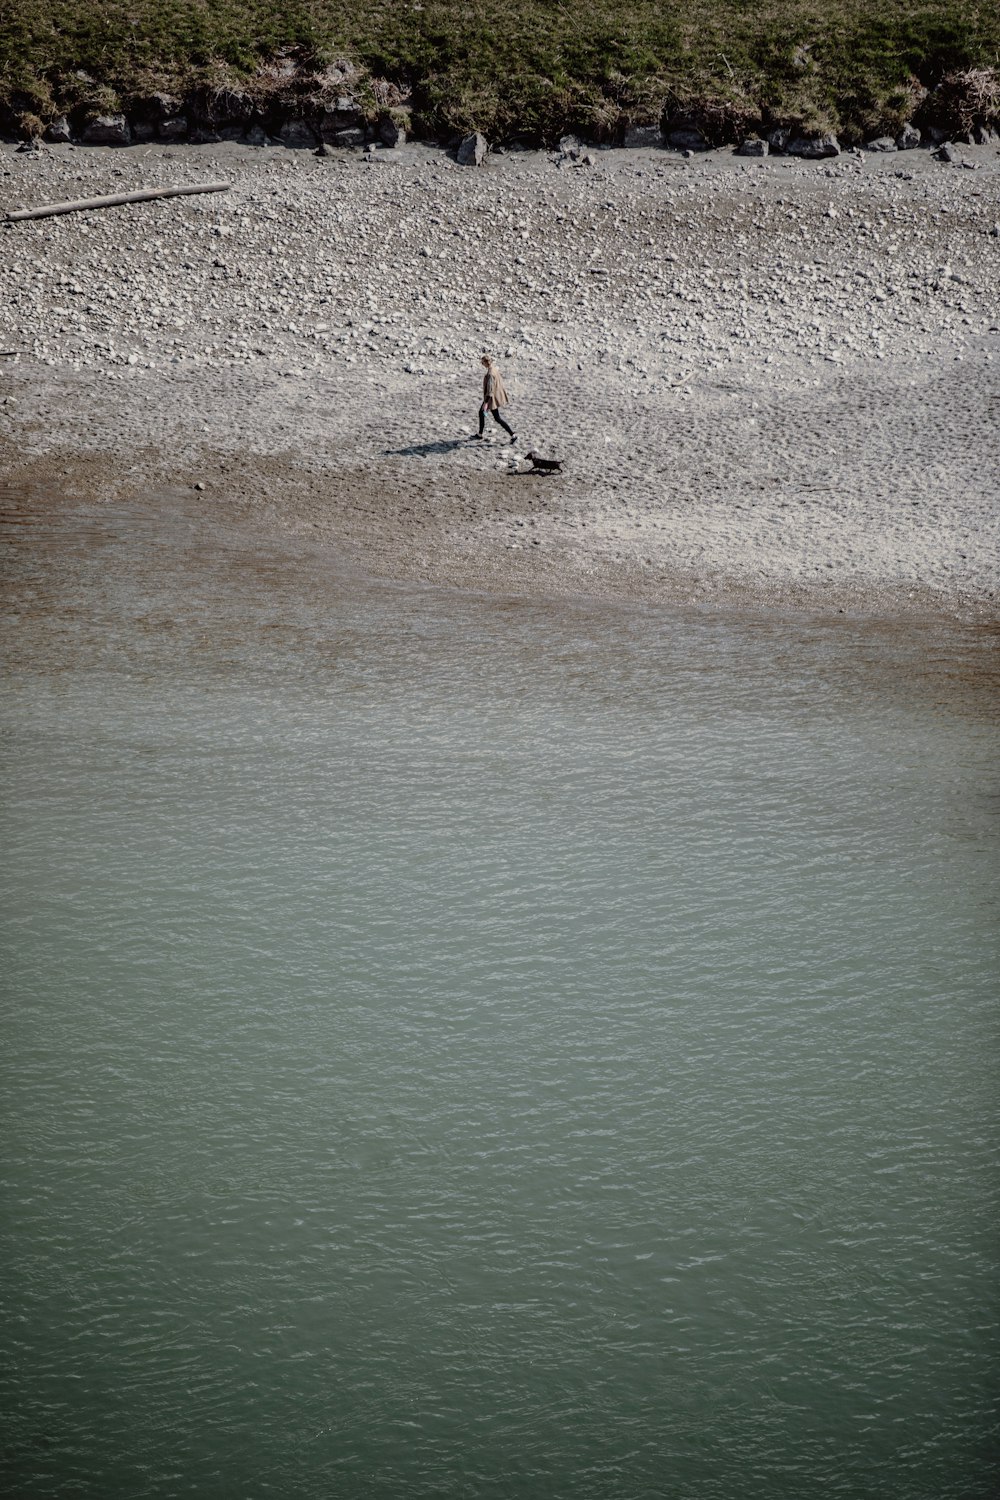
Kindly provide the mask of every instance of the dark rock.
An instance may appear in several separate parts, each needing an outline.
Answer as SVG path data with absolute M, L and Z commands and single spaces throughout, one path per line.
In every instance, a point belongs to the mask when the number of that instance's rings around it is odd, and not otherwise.
M 767 141 L 755 136 L 746 138 L 742 141 L 736 151 L 736 155 L 747 157 L 763 157 L 768 155 L 769 149 Z
M 45 140 L 51 143 L 67 143 L 71 141 L 71 132 L 68 118 L 61 116 L 50 123 L 45 132 Z
M 959 154 L 954 144 L 949 141 L 944 141 L 932 154 L 933 158 L 943 163 L 950 164 L 956 163 L 960 159 Z
M 292 149 L 314 149 L 317 143 L 317 136 L 311 127 L 302 118 L 292 118 L 284 122 L 278 129 L 277 138 L 286 147 Z
M 999 138 L 994 130 L 988 125 L 977 123 L 973 128 L 971 132 L 972 143 L 979 145 L 990 145 L 996 143 Z
M 331 144 L 343 148 L 357 148 L 365 145 L 365 131 L 359 127 L 341 130 L 332 137 Z
M 181 99 L 167 93 L 157 92 L 147 97 L 151 115 L 156 118 L 168 118 L 176 116 L 182 112 Z
M 709 149 L 709 143 L 700 130 L 688 128 L 670 130 L 667 138 L 668 144 L 675 149 L 692 151 L 703 151 Z
M 148 121 L 140 121 L 132 124 L 132 131 L 133 143 L 139 144 L 151 142 L 156 138 L 156 127 Z
M 870 140 L 865 143 L 865 149 L 874 153 L 883 153 L 896 152 L 898 148 L 895 140 L 888 136 L 884 136 Z
M 183 139 L 188 134 L 188 122 L 186 116 L 178 115 L 163 120 L 159 125 L 158 134 L 160 139 L 164 141 L 177 141 Z
M 238 125 L 245 130 L 253 120 L 256 112 L 253 99 L 247 94 L 235 89 L 203 86 L 194 90 L 187 98 L 185 112 L 193 124 L 207 130 L 216 130 L 224 126 Z M 172 115 L 181 112 L 179 106 L 165 112 Z
M 184 107 L 181 99 L 176 96 L 163 92 L 156 91 L 149 94 L 134 97 L 127 102 L 128 113 L 134 128 L 138 123 L 151 124 L 155 127 L 162 121 L 184 113 Z
M 835 136 L 830 133 L 816 137 L 798 136 L 789 141 L 785 149 L 788 154 L 810 159 L 819 159 L 839 155 L 841 150 L 839 142 Z
M 123 146 L 131 143 L 131 131 L 124 114 L 101 115 L 90 121 L 84 130 L 81 138 L 84 143 L 92 145 Z
M 914 149 L 920 145 L 922 137 L 920 130 L 908 122 L 903 128 L 896 140 L 897 150 L 903 150 Z
M 779 127 L 769 133 L 767 140 L 771 151 L 778 153 L 785 152 L 792 137 L 792 131 L 787 127 Z
M 377 131 L 382 144 L 389 148 L 396 148 L 406 144 L 406 131 L 402 124 L 390 116 L 379 121 Z
M 318 131 L 321 138 L 328 142 L 334 142 L 337 135 L 348 129 L 359 128 L 363 123 L 363 113 L 355 99 L 348 95 L 344 94 L 336 97 L 332 104 L 328 104 L 319 116 Z
M 477 132 L 464 138 L 458 148 L 457 159 L 459 166 L 481 166 L 485 160 L 488 150 L 488 144 L 484 136 Z
M 705 101 L 696 108 L 678 109 L 668 107 L 661 121 L 661 127 L 666 143 L 675 149 L 689 149 L 695 151 L 703 151 L 729 144 L 734 144 L 743 137 L 756 132 L 756 121 L 745 112 L 741 113 L 725 104 L 715 104 Z
M 626 148 L 657 148 L 663 146 L 663 135 L 659 125 L 642 125 L 633 127 L 626 131 L 623 144 Z
M 199 126 L 192 130 L 190 136 L 190 140 L 192 144 L 216 144 L 221 142 L 222 138 L 218 131 L 213 128 Z
M 253 124 L 246 130 L 244 138 L 246 144 L 253 147 L 263 147 L 267 146 L 269 142 L 267 134 L 259 124 Z
M 567 134 L 562 137 L 559 142 L 558 149 L 561 155 L 571 160 L 577 160 L 582 149 L 582 144 L 576 136 L 571 134 Z

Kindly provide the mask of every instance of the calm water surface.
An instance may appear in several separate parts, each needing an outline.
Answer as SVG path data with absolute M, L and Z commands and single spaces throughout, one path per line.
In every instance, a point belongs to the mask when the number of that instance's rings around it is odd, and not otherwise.
M 156 503 L 130 514 L 9 500 L 10 592 L 3 699 L 4 863 L 3 1427 L 5 1492 L 18 1497 L 470 1497 L 917 1500 L 974 1500 L 994 1494 L 997 1452 L 997 900 L 1000 854 L 994 643 L 966 628 L 919 628 L 495 602 L 350 583 L 304 544 L 259 560 L 239 538 Z

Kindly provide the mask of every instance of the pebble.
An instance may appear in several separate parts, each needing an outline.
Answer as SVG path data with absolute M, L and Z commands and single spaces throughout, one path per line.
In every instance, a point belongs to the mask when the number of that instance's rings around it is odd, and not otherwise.
M 351 363 L 341 343 L 350 315 L 369 307 L 394 337 L 391 353 L 401 362 L 425 359 L 419 343 L 429 331 L 458 358 L 476 350 L 487 329 L 501 330 L 501 347 L 511 351 L 516 323 L 563 326 L 565 357 L 589 355 L 602 309 L 642 308 L 643 319 L 619 338 L 618 357 L 637 360 L 654 326 L 662 355 L 670 347 L 737 359 L 766 343 L 775 350 L 801 342 L 802 325 L 841 319 L 855 304 L 855 237 L 892 237 L 891 252 L 872 265 L 886 305 L 868 312 L 867 334 L 901 349 L 911 339 L 916 304 L 900 298 L 901 284 L 927 267 L 927 207 L 953 214 L 948 236 L 969 260 L 969 281 L 978 318 L 1000 318 L 996 260 L 976 248 L 975 230 L 996 236 L 998 225 L 958 187 L 958 174 L 937 170 L 923 176 L 917 192 L 890 172 L 853 179 L 849 190 L 864 212 L 801 189 L 827 169 L 798 161 L 778 200 L 750 173 L 700 177 L 698 202 L 667 177 L 553 173 L 552 187 L 522 195 L 518 172 L 541 172 L 524 153 L 442 180 L 443 160 L 410 162 L 400 147 L 391 176 L 344 168 L 332 197 L 327 166 L 288 150 L 225 164 L 233 186 L 224 198 L 182 198 L 17 225 L 12 257 L 0 266 L 0 301 L 13 329 L 28 328 L 28 352 L 97 369 L 167 363 L 199 328 L 209 339 L 194 354 L 219 366 L 251 359 L 247 349 L 262 334 L 278 362 Z M 18 157 L 18 183 L 6 185 L 8 201 L 76 195 L 109 187 L 109 154 L 53 148 L 42 157 Z M 114 155 L 117 187 L 152 186 L 193 174 L 183 151 L 132 153 Z M 768 252 L 778 224 L 791 212 L 799 219 L 795 261 L 773 267 Z M 939 292 L 920 309 L 928 334 L 958 337 L 948 326 L 949 300 Z M 714 236 L 715 283 L 701 265 L 705 236 Z M 206 247 L 232 245 L 232 264 L 221 264 Z M 519 358 L 539 360 L 556 352 L 521 346 Z M 429 211 L 425 172 L 439 182 Z M 611 233 L 616 261 L 602 262 Z M 482 272 L 487 248 L 494 269 Z
M 468 379 L 484 349 L 501 353 L 511 382 L 545 394 L 558 374 L 585 384 L 596 369 L 627 411 L 658 403 L 685 427 L 697 419 L 706 394 L 754 374 L 766 384 L 821 370 L 825 382 L 842 382 L 880 358 L 906 360 L 929 348 L 959 362 L 971 341 L 1000 326 L 998 168 L 985 158 L 976 181 L 912 151 L 913 171 L 900 178 L 876 155 L 862 168 L 799 161 L 715 170 L 710 157 L 642 157 L 642 178 L 617 153 L 601 153 L 601 171 L 568 173 L 539 152 L 488 157 L 478 170 L 458 171 L 428 150 L 400 147 L 389 173 L 368 172 L 358 157 L 336 150 L 322 162 L 303 152 L 232 153 L 210 162 L 185 148 L 93 153 L 57 146 L 36 157 L 0 147 L 3 199 L 19 205 L 226 174 L 233 182 L 228 195 L 185 198 L 20 224 L 6 229 L 0 265 L 0 347 L 22 346 L 22 358 L 124 379 L 116 397 L 158 371 L 178 389 L 198 371 L 203 383 L 232 370 L 247 385 L 293 403 L 327 376 L 347 385 L 399 381 L 439 402 L 446 382 Z M 600 451 L 615 417 L 601 413 Z

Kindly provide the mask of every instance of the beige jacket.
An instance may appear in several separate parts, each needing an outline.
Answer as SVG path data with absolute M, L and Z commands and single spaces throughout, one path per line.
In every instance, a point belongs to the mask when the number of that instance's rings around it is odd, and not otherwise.
M 484 405 L 488 410 L 493 411 L 509 405 L 510 401 L 499 372 L 496 368 L 491 366 L 485 374 L 483 383 Z

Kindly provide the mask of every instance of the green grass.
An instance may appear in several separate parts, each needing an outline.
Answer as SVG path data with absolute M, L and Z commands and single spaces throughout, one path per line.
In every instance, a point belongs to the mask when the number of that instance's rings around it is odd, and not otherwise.
M 848 139 L 899 127 L 946 75 L 969 69 L 1000 69 L 1000 4 L 944 0 L 702 0 L 522 0 L 375 0 L 370 7 L 341 0 L 127 0 L 10 0 L 0 13 L 0 101 L 8 122 L 29 117 L 46 120 L 70 108 L 106 109 L 157 86 L 181 94 L 200 84 L 256 80 L 263 62 L 294 48 L 300 93 L 330 61 L 346 56 L 370 79 L 388 79 L 406 96 L 419 131 L 440 136 L 476 127 L 495 139 L 520 135 L 548 141 L 569 128 L 611 139 L 628 124 L 657 121 L 665 108 L 719 121 L 720 134 L 771 122 L 840 130 Z

